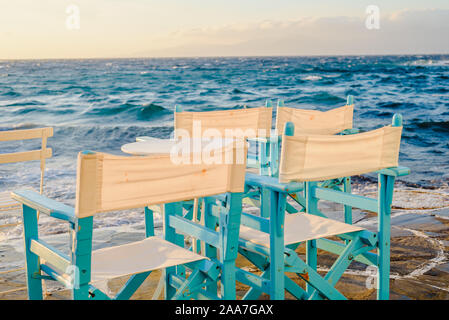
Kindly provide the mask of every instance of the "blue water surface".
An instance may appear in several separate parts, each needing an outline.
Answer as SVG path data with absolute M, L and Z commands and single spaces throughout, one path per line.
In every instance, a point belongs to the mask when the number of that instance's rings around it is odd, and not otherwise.
M 348 93 L 355 96 L 355 126 L 367 130 L 389 124 L 394 113 L 402 113 L 404 120 L 404 129 L 400 155 L 400 164 L 412 168 L 412 174 L 404 179 L 409 182 L 424 186 L 443 186 L 449 183 L 449 56 L 430 56 L 266 57 L 81 60 L 0 61 L 0 130 L 53 126 L 55 131 L 48 144 L 54 149 L 54 157 L 48 161 L 47 181 L 60 184 L 60 193 L 64 192 L 64 183 L 74 183 L 77 153 L 83 149 L 120 153 L 121 145 L 134 141 L 136 136 L 148 135 L 167 138 L 172 130 L 174 105 L 180 105 L 187 111 L 201 111 L 260 106 L 268 99 L 284 99 L 286 106 L 310 109 L 327 110 L 344 105 Z M 38 165 L 6 165 L 0 168 L 0 188 L 14 186 L 20 183 L 37 184 Z M 0 152 L 25 149 L 36 142 L 28 142 L 15 145 L 0 143 Z

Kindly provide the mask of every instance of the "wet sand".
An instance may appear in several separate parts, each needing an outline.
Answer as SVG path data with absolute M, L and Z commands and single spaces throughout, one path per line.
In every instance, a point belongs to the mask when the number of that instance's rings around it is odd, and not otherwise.
M 447 191 L 426 191 L 408 188 L 395 193 L 395 200 L 393 204 L 392 223 L 390 295 L 390 299 L 449 299 L 449 199 Z M 376 299 L 376 290 L 367 288 L 367 280 L 370 284 L 371 274 L 366 270 L 366 266 L 359 263 L 353 262 L 337 284 L 337 288 L 349 299 Z M 133 232 L 106 230 L 95 240 L 105 245 L 113 245 L 139 239 L 142 235 Z M 25 275 L 23 270 L 14 273 L 0 274 L 0 291 L 11 290 L 25 286 Z M 157 271 L 150 276 L 132 298 L 137 299 L 151 299 L 161 273 Z M 2 262 L 15 261 L 22 258 L 22 253 L 16 251 L 17 246 L 10 245 L 3 240 L 0 244 L 0 257 Z M 372 213 L 354 210 L 354 222 L 368 229 L 375 229 L 374 221 L 378 218 Z M 69 293 L 56 283 L 47 281 L 48 289 L 51 293 L 46 299 L 69 299 Z M 335 259 L 334 255 L 319 251 L 318 259 L 319 271 L 324 275 Z M 27 299 L 26 290 L 20 290 L 7 294 L 0 294 L 0 299 Z M 341 213 L 336 206 L 323 204 L 322 208 L 330 217 L 338 219 Z M 128 278 L 124 277 L 110 281 L 109 287 L 115 293 Z M 244 257 L 239 256 L 237 264 L 257 273 Z M 62 245 L 66 240 L 65 235 L 57 235 L 48 237 Z M 238 282 L 237 290 L 240 299 L 248 288 Z M 288 275 L 296 282 L 304 287 L 304 283 L 295 275 Z M 304 245 L 296 249 L 300 255 L 304 256 Z M 413 205 L 408 201 L 409 197 L 414 197 Z M 415 201 L 418 196 L 424 197 L 422 201 Z M 286 299 L 293 298 L 287 293 Z M 261 299 L 269 298 L 265 294 Z

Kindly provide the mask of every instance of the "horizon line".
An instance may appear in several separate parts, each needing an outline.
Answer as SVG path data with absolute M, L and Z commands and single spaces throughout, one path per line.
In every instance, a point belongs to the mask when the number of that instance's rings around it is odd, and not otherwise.
M 0 61 L 27 61 L 50 60 L 98 60 L 141 59 L 179 59 L 192 58 L 196 59 L 209 58 L 248 58 L 285 57 L 340 57 L 371 56 L 369 57 L 377 56 L 381 57 L 382 56 L 440 56 L 449 55 L 449 52 L 445 53 L 408 53 L 402 54 L 398 53 L 384 54 L 327 54 L 291 55 L 244 55 L 208 56 L 151 56 L 129 57 L 98 57 L 68 58 L 0 58 Z

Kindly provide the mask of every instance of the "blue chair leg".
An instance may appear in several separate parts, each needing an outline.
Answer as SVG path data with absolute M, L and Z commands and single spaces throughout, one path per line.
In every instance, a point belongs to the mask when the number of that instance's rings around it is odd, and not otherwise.
M 89 285 L 91 278 L 91 267 L 92 245 L 93 217 L 85 217 L 87 218 L 78 219 L 73 232 L 72 230 L 72 236 L 76 237 L 74 242 L 75 246 L 72 246 L 72 250 L 71 254 L 72 258 L 72 265 L 74 269 L 69 273 L 74 277 L 72 295 L 74 300 L 85 300 L 89 299 Z
M 286 199 L 287 194 L 270 191 L 270 221 L 269 225 L 270 229 L 270 255 L 271 259 L 270 264 L 270 298 L 273 300 L 283 300 L 285 296 L 284 271 L 284 223 Z
M 39 258 L 37 255 L 30 251 L 30 244 L 32 239 L 38 239 L 38 230 L 37 211 L 25 205 L 23 205 L 23 214 L 24 236 L 26 263 L 27 284 L 28 288 L 28 296 L 30 300 L 43 300 L 42 287 L 42 281 L 39 276 L 40 276 L 40 265 Z
M 154 236 L 154 217 L 153 219 L 154 214 L 152 210 L 147 207 L 145 207 L 145 225 L 146 237 Z
M 316 240 L 311 240 L 306 242 L 306 262 L 315 272 L 317 269 L 317 249 Z M 306 290 L 309 295 L 314 291 L 314 288 L 308 284 L 306 284 Z
M 240 224 L 241 217 L 242 195 L 241 193 L 228 193 L 227 210 L 226 214 L 220 214 L 221 240 L 220 261 L 222 265 L 221 287 L 222 299 L 227 300 L 236 300 L 236 269 L 235 262 L 238 252 L 238 244 Z
M 352 207 L 345 204 L 344 209 L 345 223 L 353 225 L 352 224 Z M 351 178 L 349 177 L 345 177 L 344 180 L 343 188 L 344 192 L 349 193 L 351 193 Z
M 391 206 L 393 193 L 394 177 L 379 174 L 379 212 L 378 235 L 379 239 L 378 256 L 378 285 L 377 298 L 380 300 L 389 300 L 389 295 L 390 257 L 390 237 L 391 215 Z
M 209 198 L 205 198 L 204 201 L 205 208 L 204 212 L 205 216 L 204 219 L 205 223 L 205 227 L 214 230 L 218 224 L 218 219 L 212 215 L 211 211 L 213 206 L 215 202 Z M 217 249 L 213 246 L 206 243 L 205 246 L 205 255 L 210 258 L 217 259 Z M 206 287 L 206 291 L 214 295 L 217 295 L 218 287 L 217 282 L 213 282 Z
M 261 217 L 265 218 L 269 218 L 270 216 L 270 206 L 269 208 L 270 200 L 270 194 L 269 190 L 265 188 L 261 188 L 260 193 L 260 213 Z
M 306 212 L 312 214 L 318 211 L 318 201 L 316 197 L 310 196 L 312 188 L 316 186 L 317 182 L 305 182 L 305 189 L 304 193 L 306 200 Z M 306 262 L 315 272 L 317 269 L 317 247 L 316 240 L 311 240 L 306 242 Z M 307 293 L 310 294 L 313 292 L 314 288 L 307 283 L 306 288 Z
M 164 236 L 166 240 L 176 244 L 184 248 L 184 240 L 182 236 L 176 233 L 174 228 L 170 227 L 169 222 L 169 216 L 178 214 L 176 213 L 182 210 L 182 203 L 172 203 L 164 205 L 164 218 L 165 232 Z M 171 300 L 176 294 L 176 289 L 170 285 L 170 274 L 177 274 L 177 267 L 170 267 L 165 269 L 164 273 L 165 283 L 165 294 L 164 300 Z
M 269 143 L 262 142 L 258 142 L 258 159 L 260 166 L 259 170 L 259 174 L 263 176 L 267 176 L 270 174 L 269 159 L 269 152 L 270 148 L 269 147 Z

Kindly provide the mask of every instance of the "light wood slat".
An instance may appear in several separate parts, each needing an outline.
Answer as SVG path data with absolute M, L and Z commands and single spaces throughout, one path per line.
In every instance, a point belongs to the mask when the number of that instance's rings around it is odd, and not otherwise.
M 0 295 L 3 295 L 13 293 L 15 292 L 27 290 L 27 287 L 25 286 L 23 287 L 21 287 L 5 291 L 0 292 Z
M 1 216 L 0 217 L 7 214 L 16 215 L 20 215 L 21 213 L 21 204 L 16 201 L 10 197 L 10 193 L 8 192 L 4 192 L 0 193 L 0 212 Z M 20 224 L 21 222 L 17 223 L 3 224 L 0 223 L 0 228 L 11 227 Z
M 29 151 L 13 153 L 5 154 L 0 154 L 0 164 L 19 162 L 25 161 L 40 160 L 41 160 L 41 154 L 42 150 L 32 150 L 34 151 Z M 50 158 L 52 155 L 52 149 L 50 148 L 45 148 L 44 158 Z
M 0 194 L 0 203 L 5 202 L 11 201 L 12 200 L 11 196 L 9 192 L 5 192 L 5 193 Z
M 10 201 L 11 199 L 10 193 L 6 193 L 2 198 L 0 195 L 0 203 L 2 203 Z
M 0 207 L 0 212 L 10 212 L 8 211 L 15 212 L 20 212 L 18 211 L 21 207 L 19 206 L 12 206 L 8 207 Z
M 12 206 L 8 206 L 0 207 L 0 212 L 17 211 L 22 207 L 18 205 L 10 205 Z
M 5 274 L 11 273 L 19 271 L 25 270 L 25 267 L 19 267 L 21 268 L 12 269 L 4 271 L 0 271 L 0 275 Z
M 0 229 L 3 228 L 12 227 L 17 226 L 22 224 L 22 222 L 16 222 L 18 223 L 14 223 L 8 224 L 0 225 Z
M 0 209 L 0 212 L 3 214 L 1 215 L 8 214 L 16 214 L 18 215 L 22 213 L 21 208 L 19 207 L 14 207 L 16 208 L 6 209 Z
M 10 201 L 12 202 L 6 203 L 6 202 L 2 204 L 0 204 L 0 210 L 10 208 L 20 207 L 20 204 L 16 202 Z
M 53 136 L 53 128 L 49 127 L 44 128 L 30 129 L 21 130 L 1 131 L 0 134 L 0 141 L 8 141 L 23 140 L 34 139 Z
M 20 204 L 15 200 L 11 198 L 3 198 L 5 199 L 0 199 L 0 208 L 5 208 L 13 206 L 19 206 Z

